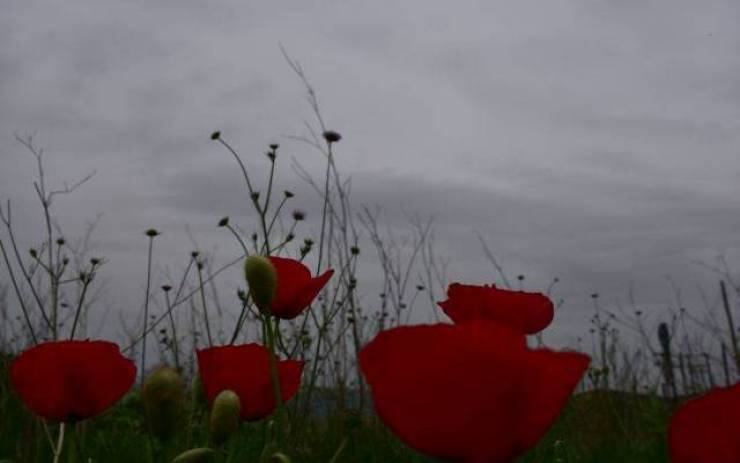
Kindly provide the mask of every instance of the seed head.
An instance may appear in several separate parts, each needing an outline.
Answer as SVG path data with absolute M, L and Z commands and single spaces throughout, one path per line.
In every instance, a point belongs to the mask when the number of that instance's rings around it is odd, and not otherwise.
M 330 130 L 323 132 L 323 136 L 326 141 L 331 144 L 339 141 L 343 138 L 342 137 L 338 132 Z

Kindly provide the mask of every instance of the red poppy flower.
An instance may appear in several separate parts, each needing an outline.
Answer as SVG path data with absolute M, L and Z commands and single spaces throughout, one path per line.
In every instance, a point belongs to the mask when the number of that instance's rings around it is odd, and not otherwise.
M 669 439 L 671 459 L 672 463 L 729 463 L 740 462 L 740 437 L 738 433 L 738 426 L 740 414 L 740 383 L 728 388 L 719 388 L 686 403 L 674 414 L 669 427 Z
M 590 361 L 588 355 L 572 352 L 557 352 L 546 349 L 531 350 L 527 348 L 524 335 L 515 329 L 498 323 L 482 322 L 457 325 L 438 324 L 397 328 L 382 332 L 360 352 L 361 367 L 371 388 L 377 413 L 387 426 L 411 447 L 425 454 L 449 461 L 477 463 L 509 462 L 536 445 L 558 416 Z
M 271 313 L 280 319 L 292 319 L 298 316 L 313 300 L 323 288 L 334 273 L 331 269 L 312 279 L 310 270 L 302 263 L 293 259 L 270 256 L 269 258 L 277 273 L 277 284 L 275 296 L 270 304 Z
M 14 361 L 11 370 L 11 377 L 14 388 L 28 408 L 38 415 L 46 419 L 59 422 L 75 421 L 93 417 L 103 412 L 117 402 L 133 385 L 136 375 L 136 367 L 134 362 L 122 356 L 119 348 L 116 344 L 105 341 L 54 341 L 40 344 L 25 351 Z
M 485 320 L 500 321 L 518 329 L 527 334 L 534 334 L 544 329 L 552 322 L 554 314 L 554 306 L 548 297 L 539 293 L 531 293 L 501 289 L 491 286 L 466 285 L 458 283 L 454 283 L 449 286 L 447 291 L 448 299 L 438 303 L 447 315 L 456 323 L 462 323 L 477 320 Z
M 258 420 L 271 414 L 276 407 L 274 392 L 270 370 L 268 349 L 257 343 L 234 346 L 214 347 L 196 351 L 202 384 L 210 405 L 218 394 L 224 390 L 232 390 L 239 396 L 241 404 L 241 419 L 249 421 Z M 299 390 L 303 365 L 303 361 L 287 360 L 278 362 L 281 396 L 284 403 L 290 400 Z

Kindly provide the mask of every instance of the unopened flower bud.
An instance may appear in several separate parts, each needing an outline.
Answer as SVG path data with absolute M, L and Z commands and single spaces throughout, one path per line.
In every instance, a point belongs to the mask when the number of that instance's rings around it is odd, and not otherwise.
M 245 262 L 245 276 L 251 296 L 259 308 L 265 308 L 269 306 L 275 295 L 277 284 L 277 274 L 275 268 L 267 257 L 255 255 L 250 255 Z
M 269 459 L 269 463 L 291 463 L 291 460 L 285 453 L 281 452 L 277 452 L 273 454 L 272 454 Z
M 217 395 L 213 403 L 210 418 L 210 432 L 213 443 L 217 445 L 221 445 L 226 442 L 229 438 L 238 428 L 240 420 L 241 406 L 239 398 L 236 393 L 230 390 L 224 390 Z
M 217 453 L 212 449 L 204 447 L 200 448 L 191 449 L 180 454 L 174 459 L 173 459 L 171 463 L 203 463 L 208 461 Z
M 230 217 L 226 216 L 219 220 L 218 225 L 220 227 L 224 227 L 228 225 L 229 223 L 229 218 Z
M 146 230 L 145 235 L 151 238 L 158 236 L 160 234 L 156 229 L 152 228 Z
M 211 135 L 211 140 L 216 140 L 220 139 L 220 131 L 214 131 Z
M 165 366 L 158 369 L 148 377 L 144 383 L 142 398 L 150 432 L 161 441 L 167 441 L 174 435 L 178 426 L 183 404 L 183 385 L 180 376 L 176 370 L 170 367 Z
M 292 214 L 294 220 L 297 221 L 302 221 L 305 219 L 306 215 L 304 211 L 300 210 L 296 209 L 298 210 L 294 210 Z
M 284 195 L 286 198 L 290 198 L 294 197 L 294 193 L 288 190 L 285 190 L 284 193 Z

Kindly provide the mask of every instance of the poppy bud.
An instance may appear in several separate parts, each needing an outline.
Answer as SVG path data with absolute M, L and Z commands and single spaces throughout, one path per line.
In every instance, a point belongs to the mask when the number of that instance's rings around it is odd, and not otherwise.
M 230 217 L 226 216 L 219 220 L 218 225 L 220 227 L 224 227 L 228 225 L 229 223 L 229 218 Z
M 211 135 L 211 140 L 216 140 L 220 139 L 220 131 L 214 131 Z
M 142 393 L 142 398 L 150 431 L 154 436 L 163 441 L 170 439 L 175 433 L 179 419 L 183 401 L 183 387 L 181 379 L 176 370 L 170 367 L 164 366 L 152 373 L 145 381 Z
M 36 249 L 32 248 L 30 249 L 29 250 L 29 254 L 30 254 L 32 258 L 37 258 L 38 254 Z
M 286 198 L 290 198 L 294 197 L 294 193 L 288 190 L 285 190 L 284 193 L 284 195 Z
M 146 230 L 145 235 L 151 238 L 153 238 L 159 235 L 160 233 L 155 229 L 151 228 L 151 229 Z
M 226 442 L 233 433 L 237 430 L 240 420 L 241 407 L 239 398 L 237 394 L 231 390 L 226 389 L 219 393 L 214 400 L 210 417 L 210 428 L 211 438 L 214 444 L 220 445 Z
M 169 292 L 172 288 L 172 286 L 167 284 L 166 284 L 161 287 L 161 289 L 165 292 Z
M 263 256 L 251 255 L 245 260 L 245 277 L 249 287 L 250 293 L 257 306 L 261 308 L 267 308 L 272 301 L 275 295 L 277 284 L 277 274 L 274 267 L 268 258 Z
M 277 452 L 273 454 L 272 454 L 269 459 L 269 463 L 291 463 L 291 459 L 285 454 L 281 452 Z
M 67 242 L 63 239 L 65 238 L 58 238 L 56 241 L 57 245 L 61 247 L 62 246 Z
M 294 210 L 292 214 L 294 220 L 296 221 L 300 221 L 304 220 L 306 215 L 304 211 L 300 210 Z
M 275 151 L 279 148 L 279 144 L 275 143 L 271 144 L 269 146 L 271 150 Z
M 177 456 L 171 463 L 200 463 L 210 461 L 211 457 L 217 453 L 212 449 L 203 447 L 201 448 L 197 448 L 186 451 Z
M 90 259 L 90 263 L 92 266 L 96 266 L 100 264 L 102 259 L 94 257 Z

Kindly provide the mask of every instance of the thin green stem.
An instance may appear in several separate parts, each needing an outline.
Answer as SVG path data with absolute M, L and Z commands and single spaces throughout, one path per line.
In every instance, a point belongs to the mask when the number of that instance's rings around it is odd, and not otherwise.
M 24 301 L 9 261 L 2 240 L 0 240 L 0 251 L 1 251 L 7 267 L 10 278 L 21 307 L 22 312 L 34 345 L 39 343 L 32 325 L 27 308 Z
M 277 410 L 277 424 L 275 432 L 272 435 L 272 440 L 274 444 L 280 440 L 281 428 L 283 424 L 284 410 L 284 406 L 282 398 L 279 373 L 277 362 L 275 340 L 275 335 L 271 318 L 271 315 L 265 315 L 265 328 L 269 352 L 269 356 L 270 370 Z
M 176 370 L 180 373 L 179 350 L 178 343 L 176 326 L 173 314 L 172 313 L 170 300 L 168 291 L 164 291 L 165 293 L 165 300 L 166 304 L 167 312 L 169 318 L 172 334 L 172 349 Z
M 141 368 L 140 387 L 143 389 L 144 380 L 146 368 L 146 346 L 148 321 L 149 315 L 148 311 L 149 307 L 149 298 L 151 279 L 151 275 L 152 257 L 154 236 L 150 236 L 149 239 L 147 265 L 147 273 L 145 294 L 144 313 L 144 321 L 142 337 Z
M 329 202 L 329 193 L 332 152 L 332 144 L 328 142 L 327 161 L 326 172 L 325 176 L 324 197 L 320 238 L 319 243 L 319 253 L 316 271 L 316 275 L 320 275 L 323 253 L 327 215 L 327 211 Z
M 79 317 L 82 311 L 86 294 L 90 284 L 92 280 L 92 273 L 83 276 L 82 279 L 83 286 L 81 294 L 77 305 L 69 339 L 73 340 L 78 325 Z M 93 268 L 89 271 L 94 272 L 94 265 Z
M 213 346 L 212 336 L 211 333 L 207 307 L 206 302 L 204 284 L 202 273 L 203 263 L 199 261 L 196 265 L 198 274 L 200 295 L 203 310 L 204 320 L 209 347 Z

